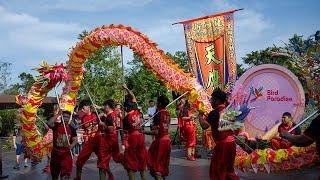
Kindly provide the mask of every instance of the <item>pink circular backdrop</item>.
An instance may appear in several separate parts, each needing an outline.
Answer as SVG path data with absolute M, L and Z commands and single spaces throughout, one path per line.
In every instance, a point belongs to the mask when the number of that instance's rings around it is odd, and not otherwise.
M 250 106 L 255 107 L 250 113 L 245 121 L 245 130 L 252 136 L 262 135 L 269 131 L 274 125 L 281 121 L 282 114 L 289 111 L 292 115 L 295 122 L 300 120 L 303 116 L 305 105 L 305 97 L 303 89 L 297 77 L 290 71 L 282 66 L 271 64 L 266 64 L 254 67 L 245 72 L 235 84 L 234 93 L 240 92 L 242 94 L 249 94 L 251 89 L 252 94 L 249 101 Z

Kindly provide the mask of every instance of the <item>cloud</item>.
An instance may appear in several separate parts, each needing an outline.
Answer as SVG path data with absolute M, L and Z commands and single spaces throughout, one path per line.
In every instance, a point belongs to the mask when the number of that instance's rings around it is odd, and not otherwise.
M 146 35 L 150 38 L 150 40 L 157 43 L 160 49 L 162 49 L 166 51 L 173 52 L 181 50 L 185 50 L 184 35 L 183 27 L 180 25 L 176 25 L 174 26 L 170 25 L 174 22 L 177 22 L 177 19 L 162 19 L 164 20 L 159 20 L 154 23 L 150 24 L 144 31 Z
M 273 24 L 268 20 L 266 18 L 263 14 L 251 8 L 244 8 L 244 10 L 235 13 L 235 31 L 237 38 L 238 41 L 242 43 L 243 42 L 249 42 L 259 38 L 265 34 L 263 33 L 273 27 Z M 211 6 L 218 10 L 220 12 L 227 11 L 225 10 L 240 9 L 239 5 L 235 3 L 233 4 L 227 1 L 219 0 L 214 0 Z
M 236 32 L 240 43 L 241 42 L 249 42 L 259 38 L 263 36 L 266 31 L 273 27 L 272 23 L 265 19 L 263 15 L 253 10 L 246 10 L 238 13 L 236 19 L 235 24 Z
M 140 7 L 152 2 L 152 0 L 102 0 L 60 0 L 52 4 L 51 3 L 48 7 L 47 5 L 46 8 L 51 9 L 67 10 L 76 11 L 93 12 L 102 11 L 120 8 L 135 7 Z
M 2 17 L 0 20 L 0 29 L 1 33 L 0 38 L 7 43 L 3 46 L 8 50 L 16 48 L 22 48 L 28 50 L 38 50 L 48 52 L 67 52 L 70 47 L 75 44 L 75 35 L 79 34 L 84 28 L 79 25 L 74 23 L 70 23 L 52 22 L 40 20 L 39 18 L 23 13 L 21 14 L 9 11 L 4 8 L 0 6 L 0 17 Z
M 266 33 L 270 32 L 270 30 L 275 27 L 268 18 L 261 12 L 252 8 L 252 6 L 247 6 L 249 7 L 244 7 L 244 10 L 236 12 L 234 15 L 235 22 L 234 26 L 235 26 L 234 30 L 235 36 L 235 45 L 237 57 L 237 62 L 242 62 L 241 56 L 242 58 L 248 53 L 252 51 L 264 48 L 271 42 L 270 39 L 266 39 Z M 214 0 L 208 7 L 212 7 L 219 12 L 223 12 L 229 10 L 242 8 L 239 2 L 235 1 L 233 4 L 229 1 L 218 0 Z

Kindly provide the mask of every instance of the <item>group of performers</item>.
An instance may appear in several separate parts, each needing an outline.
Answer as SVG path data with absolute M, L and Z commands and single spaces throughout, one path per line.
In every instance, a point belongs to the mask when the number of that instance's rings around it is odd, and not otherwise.
M 84 141 L 84 145 L 77 158 L 76 163 L 76 175 L 75 179 L 81 179 L 82 169 L 86 162 L 94 151 L 97 157 L 97 164 L 100 179 L 114 179 L 109 164 L 111 156 L 116 163 L 121 163 L 127 172 L 129 180 L 135 179 L 135 173 L 139 171 L 141 179 L 145 179 L 145 170 L 148 168 L 152 176 L 156 179 L 165 179 L 169 174 L 169 168 L 171 148 L 171 141 L 169 136 L 170 118 L 170 114 L 166 108 L 169 103 L 169 99 L 165 96 L 159 96 L 157 99 L 157 108 L 152 127 L 149 131 L 143 128 L 142 114 L 138 108 L 137 101 L 132 91 L 123 85 L 128 94 L 123 105 L 125 113 L 122 112 L 121 108 L 111 99 L 106 100 L 101 108 L 88 100 L 84 100 L 79 103 L 78 116 L 81 120 L 81 124 L 77 127 L 83 132 Z M 240 132 L 230 130 L 218 131 L 220 116 L 227 104 L 227 94 L 219 89 L 213 92 L 210 100 L 213 109 L 206 117 L 202 114 L 196 114 L 196 110 L 192 109 L 186 99 L 181 99 L 177 109 L 178 120 L 178 124 L 180 131 L 180 140 L 185 141 L 186 145 L 187 159 L 193 161 L 196 157 L 195 149 L 196 145 L 196 125 L 195 120 L 198 119 L 200 125 L 204 131 L 209 131 L 214 142 L 209 173 L 211 179 L 239 179 L 234 170 L 234 164 L 236 153 L 236 141 L 240 146 L 243 142 L 238 142 L 236 136 Z M 76 129 L 68 123 L 72 115 L 69 111 L 60 111 L 53 116 L 48 122 L 48 126 L 53 130 L 53 149 L 51 153 L 51 171 L 52 179 L 70 179 L 72 172 L 73 160 L 73 156 L 70 150 L 77 144 L 77 134 Z M 287 133 L 295 124 L 292 121 L 291 113 L 285 112 L 282 117 L 282 122 L 277 130 L 282 138 L 274 137 L 269 143 L 270 147 L 274 149 L 287 148 L 292 145 L 301 146 L 306 146 L 315 141 L 319 152 L 319 126 L 320 116 L 314 119 L 310 126 L 305 132 L 300 135 L 300 129 Z M 153 141 L 148 151 L 145 142 L 144 134 L 154 136 Z M 124 147 L 124 152 L 120 153 L 118 134 L 120 134 Z M 92 112 L 92 108 L 101 109 L 103 112 L 99 114 Z M 250 144 L 247 138 L 245 143 Z
M 83 167 L 93 152 L 97 155 L 97 166 L 99 170 L 99 179 L 105 179 L 108 175 L 108 179 L 115 179 L 110 169 L 109 163 L 112 157 L 115 162 L 123 165 L 127 172 L 130 180 L 135 179 L 135 172 L 139 171 L 141 179 L 145 179 L 145 171 L 148 166 L 150 173 L 155 179 L 164 179 L 169 173 L 169 167 L 171 147 L 171 142 L 169 137 L 170 115 L 166 108 L 169 103 L 169 99 L 165 96 L 159 96 L 157 99 L 157 113 L 154 118 L 152 130 L 148 131 L 141 128 L 142 124 L 142 118 L 141 113 L 138 108 L 137 101 L 132 91 L 128 89 L 126 85 L 122 85 L 128 94 L 123 105 L 126 112 L 125 116 L 121 109 L 116 107 L 115 101 L 111 99 L 106 100 L 101 107 L 94 105 L 88 100 L 84 100 L 80 102 L 77 115 L 81 122 L 78 128 L 83 132 L 84 141 L 84 145 L 77 158 L 76 163 L 76 175 L 75 179 L 81 179 L 82 171 Z M 48 126 L 53 130 L 53 149 L 51 153 L 51 163 L 50 161 L 52 179 L 70 179 L 72 173 L 73 157 L 71 150 L 77 143 L 77 136 L 76 129 L 70 125 L 69 121 L 72 115 L 67 111 L 61 111 L 53 116 L 48 122 Z M 145 142 L 144 134 L 151 135 L 155 137 L 148 151 Z M 120 132 L 124 146 L 124 153 L 120 152 L 118 137 L 118 132 Z M 104 110 L 99 114 L 92 112 L 92 108 L 99 108 Z

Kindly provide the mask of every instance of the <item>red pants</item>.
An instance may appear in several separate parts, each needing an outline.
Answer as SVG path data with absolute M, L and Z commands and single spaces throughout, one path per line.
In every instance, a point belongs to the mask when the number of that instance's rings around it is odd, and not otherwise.
M 139 131 L 135 131 L 128 134 L 128 144 L 125 150 L 124 155 L 124 163 L 125 169 L 129 170 L 138 171 L 143 171 L 146 169 L 147 161 L 147 151 L 145 143 L 144 135 L 138 132 Z
M 152 143 L 148 151 L 148 169 L 150 170 L 151 174 L 153 174 L 157 172 L 161 174 L 161 176 L 168 176 L 169 172 L 169 167 L 171 148 L 171 142 L 169 136 L 170 135 L 166 135 L 160 138 L 156 138 Z
M 101 153 L 102 159 L 100 163 L 98 164 L 98 168 L 105 169 L 109 169 L 109 163 L 111 159 L 112 156 L 113 158 L 113 160 L 118 163 L 124 160 L 122 159 L 124 158 L 122 153 L 120 153 L 118 138 L 118 136 L 116 135 L 107 135 L 105 136 L 104 136 L 102 141 L 104 141 L 104 143 L 102 143 L 102 149 Z
M 239 178 L 234 171 L 234 164 L 236 153 L 236 145 L 234 141 L 230 142 L 216 142 L 216 145 L 213 150 L 211 162 L 210 167 L 210 179 L 213 180 L 239 180 Z
M 123 136 L 123 144 L 125 147 L 125 149 L 129 146 L 128 141 L 128 133 L 124 133 Z
M 102 139 L 101 135 L 97 135 L 94 137 L 89 138 L 89 140 L 85 142 L 83 147 L 78 156 L 77 161 L 76 163 L 77 167 L 81 167 L 82 168 L 93 152 L 97 155 L 98 159 L 97 165 L 99 165 L 101 163 L 102 159 L 102 154 L 101 154 L 104 141 L 102 141 Z
M 275 150 L 280 149 L 286 149 L 292 146 L 290 142 L 284 139 L 281 139 L 277 137 L 273 138 L 271 140 L 271 148 Z
M 194 122 L 186 122 L 184 126 L 184 135 L 186 139 L 186 143 L 185 147 L 187 148 L 191 148 L 196 146 L 196 126 Z
M 72 170 L 72 158 L 69 150 L 60 151 L 55 149 L 53 149 L 51 153 L 51 159 L 50 163 L 51 173 L 52 177 L 59 177 L 60 174 L 60 178 L 64 177 L 67 178 L 71 176 Z

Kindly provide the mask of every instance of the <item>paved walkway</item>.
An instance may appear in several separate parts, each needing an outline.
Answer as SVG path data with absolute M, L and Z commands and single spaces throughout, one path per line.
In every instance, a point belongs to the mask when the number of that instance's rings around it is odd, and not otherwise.
M 192 162 L 188 161 L 184 158 L 185 151 L 181 149 L 173 149 L 171 154 L 170 171 L 170 176 L 166 179 L 171 180 L 176 180 L 180 179 L 191 180 L 208 180 L 208 172 L 210 160 L 206 159 L 206 152 L 200 150 L 200 152 L 204 158 L 198 159 Z M 36 167 L 20 168 L 20 170 L 15 170 L 12 168 L 14 164 L 14 159 L 15 157 L 13 152 L 3 152 L 4 168 L 4 174 L 9 174 L 9 179 L 22 180 L 28 179 L 37 180 L 51 179 L 50 175 L 42 173 L 42 169 L 45 165 L 45 161 L 37 165 Z M 241 179 L 246 180 L 270 180 L 268 179 L 277 180 L 283 179 L 304 180 L 317 180 L 320 175 L 320 171 L 317 167 L 302 170 L 292 171 L 284 173 L 274 174 L 262 174 L 244 173 L 237 171 Z M 85 166 L 83 170 L 83 180 L 92 179 L 98 179 L 98 170 L 96 167 L 96 158 L 93 154 L 92 156 Z M 126 172 L 121 165 L 111 162 L 111 169 L 114 174 L 116 179 L 127 179 Z M 152 179 L 148 172 L 146 174 L 148 179 Z M 73 170 L 73 176 L 75 176 L 75 167 Z M 137 179 L 139 179 L 137 172 Z

